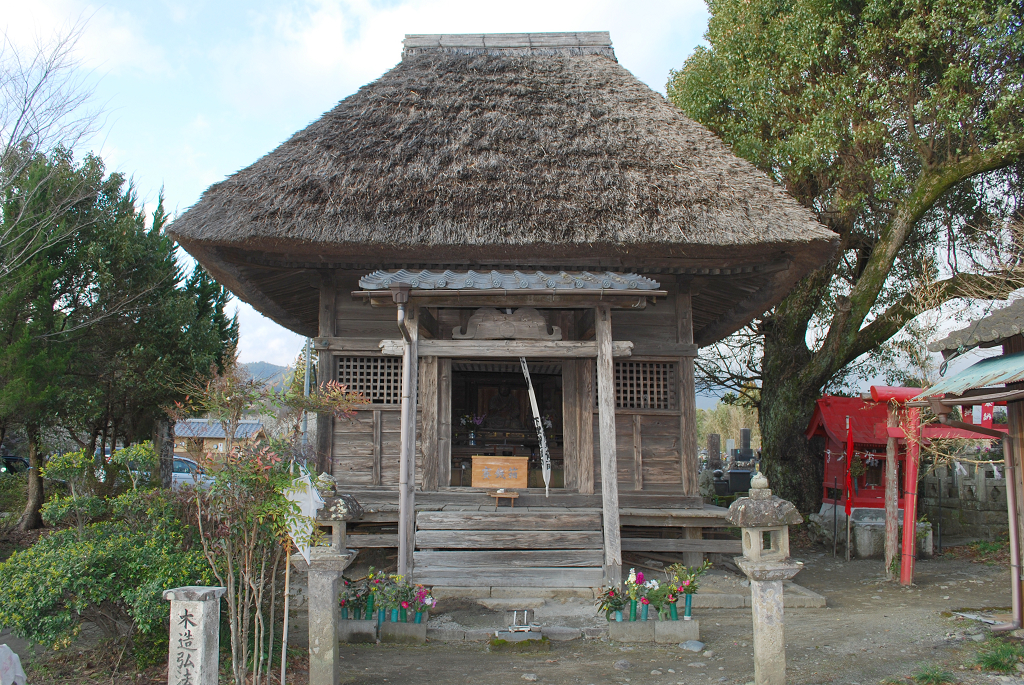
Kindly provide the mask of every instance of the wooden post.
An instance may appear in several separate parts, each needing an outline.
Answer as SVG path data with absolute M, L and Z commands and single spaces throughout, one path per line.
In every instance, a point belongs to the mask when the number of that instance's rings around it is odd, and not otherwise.
M 578 448 L 577 475 L 577 486 L 580 494 L 594 494 L 594 467 L 595 463 L 593 419 L 594 415 L 594 361 L 590 359 L 577 361 L 577 396 L 576 419 L 577 423 L 576 436 Z
M 418 355 L 417 344 L 419 335 L 416 304 L 407 304 L 406 317 L 409 339 L 405 346 L 403 361 L 399 490 L 399 540 L 398 573 L 410 580 L 413 567 L 413 551 L 415 543 L 415 506 L 414 502 L 417 386 L 418 376 Z
M 907 436 L 906 440 L 907 448 L 906 463 L 902 546 L 900 580 L 900 585 L 909 586 L 913 584 L 916 556 L 916 514 L 918 478 L 921 433 L 920 420 L 920 408 L 909 408 L 906 410 L 907 420 L 905 429 Z
M 641 416 L 635 413 L 632 418 L 633 447 L 634 465 L 634 490 L 639 491 L 643 490 L 643 467 L 641 430 L 642 426 Z
M 331 272 L 321 272 L 321 278 L 319 304 L 319 320 L 318 333 L 321 338 L 329 338 L 335 336 L 336 322 L 336 301 L 337 289 Z M 316 440 L 316 467 L 319 472 L 332 474 L 333 470 L 332 456 L 333 448 L 333 415 L 320 411 L 317 415 L 316 424 L 317 431 Z M 317 383 L 321 387 L 331 380 L 336 380 L 336 372 L 333 355 L 330 350 L 318 350 Z
M 595 323 L 598 353 L 597 359 L 599 425 L 599 442 L 600 448 L 605 564 L 605 583 L 617 587 L 621 580 L 621 552 L 617 474 L 614 373 L 612 350 L 611 312 L 609 306 L 602 304 L 595 310 Z
M 888 437 L 886 449 L 885 500 L 885 534 L 884 553 L 885 573 L 887 580 L 893 581 L 892 562 L 897 553 L 898 537 L 898 489 L 897 460 L 898 442 L 896 437 Z M 895 427 L 899 425 L 898 409 L 895 404 L 890 402 L 888 406 L 887 419 L 887 427 Z M 939 488 L 943 487 L 940 479 Z
M 584 457 L 579 453 L 578 434 L 579 423 L 578 416 L 579 409 L 578 384 L 578 362 L 574 360 L 565 360 L 562 364 L 563 414 L 563 445 L 564 485 L 566 489 L 577 489 L 579 485 L 578 474 L 580 460 Z M 585 455 L 592 460 L 592 455 Z
M 382 484 L 382 412 L 378 409 L 372 410 L 373 420 L 373 452 L 372 475 L 372 484 L 378 486 Z
M 684 496 L 699 496 L 699 463 L 697 435 L 694 357 L 680 357 L 678 361 L 679 376 L 678 383 L 678 399 L 680 410 L 680 461 L 681 489 Z M 677 343 L 693 344 L 692 296 L 688 284 L 679 283 L 680 291 L 675 296 L 675 310 L 677 322 Z M 687 566 L 697 566 L 704 562 L 703 552 L 686 552 L 682 555 Z M 686 528 L 683 533 L 687 539 L 703 539 L 702 528 Z
M 694 357 L 680 357 L 678 361 L 679 375 L 678 398 L 680 409 L 680 460 L 682 491 L 683 496 L 699 496 L 699 465 L 697 436 Z M 677 342 L 685 344 L 693 344 L 693 331 L 691 297 L 689 291 L 676 293 Z M 680 288 L 687 287 L 681 283 Z
M 438 448 L 438 357 L 424 357 L 419 361 L 420 381 L 419 391 L 421 410 L 420 419 L 423 432 L 420 441 L 422 456 L 422 466 L 421 487 L 423 491 L 434 491 L 438 489 L 439 471 Z M 421 315 L 427 310 L 420 310 Z
M 449 487 L 451 483 L 451 429 L 452 425 L 451 394 L 451 358 L 438 358 L 438 434 L 437 443 L 438 465 L 438 487 L 443 488 Z
M 1016 524 L 1018 528 L 1018 541 L 1024 541 L 1024 478 L 1024 415 L 1024 401 L 1012 401 L 1007 403 L 1008 434 L 1012 439 L 1013 449 L 1011 455 L 1004 455 L 1011 458 L 1014 474 Z M 1004 340 L 1002 346 L 1003 355 L 1024 352 L 1024 335 L 1017 334 Z M 1024 383 L 1006 384 L 1007 389 L 1024 389 Z M 1014 579 L 1019 586 L 1021 578 Z

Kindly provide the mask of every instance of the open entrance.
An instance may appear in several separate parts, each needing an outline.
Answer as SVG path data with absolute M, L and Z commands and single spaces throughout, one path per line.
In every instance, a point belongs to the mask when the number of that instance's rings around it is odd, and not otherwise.
M 455 359 L 452 363 L 452 410 L 451 487 L 471 487 L 474 456 L 513 457 L 525 458 L 527 466 L 527 487 L 544 488 L 538 435 L 535 429 L 526 382 L 519 362 L 478 360 L 464 361 Z M 541 415 L 551 459 L 550 488 L 564 488 L 562 412 L 562 371 L 560 363 L 530 362 L 529 369 Z M 524 461 L 518 460 L 509 462 L 513 469 Z M 500 482 L 495 481 L 494 488 L 503 487 Z

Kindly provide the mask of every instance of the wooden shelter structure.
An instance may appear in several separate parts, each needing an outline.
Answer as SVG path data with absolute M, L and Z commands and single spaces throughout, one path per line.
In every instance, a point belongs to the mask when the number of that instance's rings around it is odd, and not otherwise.
M 421 582 L 438 584 L 591 587 L 619 579 L 622 549 L 670 552 L 739 551 L 734 541 L 703 539 L 702 528 L 722 526 L 721 511 L 704 507 L 698 493 L 694 361 L 698 349 L 736 330 L 777 303 L 799 279 L 834 253 L 838 239 L 781 188 L 618 64 L 607 32 L 539 34 L 406 35 L 401 62 L 257 162 L 212 187 L 169 228 L 180 244 L 238 297 L 289 329 L 314 338 L 321 382 L 335 378 L 369 399 L 352 420 L 317 419 L 321 467 L 358 498 L 367 512 L 348 537 L 351 546 L 397 546 L 400 567 Z M 473 457 L 526 458 L 528 480 L 513 508 L 499 507 L 469 478 Z M 550 497 L 539 484 L 539 452 L 519 358 L 527 358 L 553 461 Z

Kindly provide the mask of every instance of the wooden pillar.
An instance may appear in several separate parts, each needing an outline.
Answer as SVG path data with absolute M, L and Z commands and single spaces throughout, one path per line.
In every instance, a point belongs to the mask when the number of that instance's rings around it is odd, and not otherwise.
M 440 489 L 450 486 L 451 480 L 451 436 L 452 418 L 451 401 L 452 397 L 451 384 L 451 370 L 452 364 L 450 358 L 438 358 L 438 432 L 437 443 L 438 465 L 438 485 Z
M 418 371 L 418 333 L 417 306 L 409 302 L 406 313 L 407 328 L 410 339 L 404 346 L 402 387 L 399 492 L 399 540 L 398 574 L 410 579 L 413 568 L 413 552 L 415 544 L 415 508 L 414 497 L 416 430 L 416 410 Z
M 641 434 L 642 426 L 641 416 L 635 413 L 632 418 L 633 447 L 634 467 L 634 490 L 639 491 L 643 490 L 643 470 L 642 447 L 642 438 Z
M 1024 471 L 1022 467 L 1024 463 L 1024 401 L 1013 401 L 1007 403 L 1008 432 L 1014 446 L 1012 453 L 1016 501 L 1016 524 L 1018 528 L 1018 541 L 1024 541 L 1024 498 Z M 1004 340 L 1002 346 L 1004 356 L 1024 351 L 1024 335 L 1018 334 Z M 1007 384 L 1007 389 L 1024 389 L 1024 383 Z M 1020 584 L 1020 578 L 1014 580 Z
M 606 585 L 617 586 L 621 580 L 621 552 L 618 498 L 616 443 L 614 373 L 612 350 L 611 313 L 609 306 L 603 304 L 596 307 L 595 322 L 597 345 L 598 405 L 599 419 L 599 439 L 601 462 L 602 498 L 605 558 L 604 563 Z
M 424 357 L 419 360 L 420 383 L 419 388 L 420 408 L 420 420 L 422 431 L 420 442 L 422 458 L 421 490 L 426 491 L 437 491 L 439 482 L 438 423 L 438 357 Z
M 373 452 L 372 475 L 372 484 L 378 486 L 382 484 L 382 463 L 383 459 L 382 448 L 382 412 L 378 409 L 372 410 L 373 418 Z
M 577 423 L 576 433 L 578 457 L 577 466 L 577 487 L 580 494 L 594 494 L 594 446 L 593 442 L 594 392 L 594 361 L 590 359 L 582 359 L 577 361 L 577 402 L 575 419 Z
M 335 336 L 336 308 L 336 299 L 337 289 L 331 272 L 322 272 L 319 295 L 318 335 L 322 338 L 329 338 Z M 321 473 L 332 474 L 333 468 L 332 460 L 334 419 L 330 413 L 318 412 L 316 419 L 316 470 Z M 322 386 L 331 380 L 336 380 L 336 372 L 333 355 L 330 350 L 322 349 L 318 351 L 317 370 L 317 385 Z
M 579 427 L 578 364 L 576 360 L 566 360 L 562 362 L 563 418 L 563 446 L 564 486 L 567 490 L 579 488 L 578 474 L 580 461 L 584 458 L 579 451 L 578 431 Z M 585 456 L 592 461 L 592 454 Z
M 679 376 L 678 395 L 680 410 L 680 454 L 681 488 L 683 496 L 699 496 L 699 462 L 697 436 L 694 357 L 681 357 L 678 361 Z M 687 284 L 681 283 L 675 299 L 675 309 L 677 324 L 677 343 L 693 344 L 692 297 Z M 684 563 L 689 566 L 695 566 L 703 563 L 703 552 L 683 552 Z M 703 539 L 703 530 L 699 528 L 686 528 L 683 533 L 687 539 Z
M 885 531 L 884 554 L 885 573 L 887 580 L 893 580 L 892 562 L 898 552 L 898 465 L 898 443 L 896 437 L 888 437 L 886 449 L 885 500 Z M 889 403 L 887 411 L 887 427 L 897 427 L 899 423 L 898 409 L 894 403 Z M 941 519 L 941 508 L 938 513 Z M 941 480 L 939 487 L 943 487 Z
M 681 357 L 678 361 L 679 374 L 678 399 L 681 412 L 680 423 L 680 460 L 682 491 L 683 496 L 699 496 L 699 464 L 697 440 L 695 377 L 694 359 L 690 357 Z M 693 344 L 693 331 L 691 297 L 689 290 L 676 295 L 677 343 Z M 681 283 L 681 288 L 687 287 Z

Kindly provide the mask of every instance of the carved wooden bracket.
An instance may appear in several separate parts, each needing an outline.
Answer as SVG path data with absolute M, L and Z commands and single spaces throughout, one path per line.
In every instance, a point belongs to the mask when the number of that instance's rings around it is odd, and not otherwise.
M 453 329 L 452 339 L 498 340 L 505 339 L 534 340 L 562 340 L 561 327 L 551 326 L 552 332 L 548 333 L 549 326 L 541 313 L 533 307 L 522 307 L 509 314 L 505 314 L 497 309 L 484 307 L 479 309 L 470 317 L 464 331 L 459 327 Z

